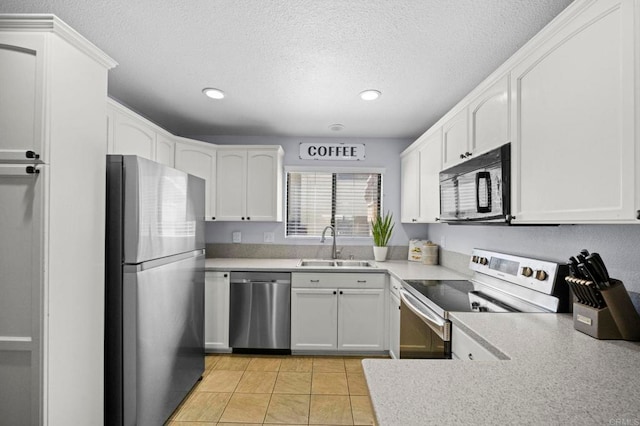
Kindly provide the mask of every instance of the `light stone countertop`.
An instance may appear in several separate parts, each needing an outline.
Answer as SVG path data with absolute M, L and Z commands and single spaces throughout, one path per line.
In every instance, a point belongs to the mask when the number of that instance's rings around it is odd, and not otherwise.
M 377 420 L 379 425 L 479 424 L 592 425 L 640 425 L 640 343 L 620 341 L 600 341 L 574 330 L 572 316 L 565 314 L 553 314 L 453 313 L 451 319 L 454 324 L 461 326 L 484 338 L 491 345 L 511 359 L 503 361 L 410 360 L 391 360 L 369 359 L 362 361 Z
M 297 266 L 301 259 L 265 259 L 243 258 L 208 258 L 205 262 L 205 271 L 252 271 L 261 270 L 307 272 L 359 272 L 384 273 L 388 272 L 400 279 L 466 279 L 469 278 L 457 272 L 439 265 L 425 265 L 421 263 L 399 260 L 380 262 L 370 261 L 376 264 L 377 268 L 365 267 L 301 267 Z

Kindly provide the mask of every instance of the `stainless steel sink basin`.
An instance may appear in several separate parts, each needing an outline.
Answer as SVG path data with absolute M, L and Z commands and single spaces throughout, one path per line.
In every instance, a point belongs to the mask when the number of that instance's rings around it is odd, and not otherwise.
M 297 266 L 302 267 L 319 267 L 342 268 L 374 268 L 377 266 L 370 261 L 362 260 L 337 260 L 311 259 L 301 259 Z

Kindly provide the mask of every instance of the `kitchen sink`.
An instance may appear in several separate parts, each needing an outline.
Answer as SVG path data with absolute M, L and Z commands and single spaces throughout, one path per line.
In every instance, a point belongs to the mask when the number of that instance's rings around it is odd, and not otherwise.
M 311 259 L 301 259 L 297 266 L 302 267 L 320 267 L 343 268 L 374 268 L 377 266 L 370 261 L 364 260 L 337 260 Z

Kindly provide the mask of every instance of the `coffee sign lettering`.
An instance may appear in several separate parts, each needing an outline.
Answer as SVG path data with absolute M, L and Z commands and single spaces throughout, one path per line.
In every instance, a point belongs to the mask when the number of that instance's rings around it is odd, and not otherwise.
M 357 161 L 365 159 L 365 144 L 328 143 L 300 143 L 299 153 L 300 159 L 309 160 L 346 160 Z

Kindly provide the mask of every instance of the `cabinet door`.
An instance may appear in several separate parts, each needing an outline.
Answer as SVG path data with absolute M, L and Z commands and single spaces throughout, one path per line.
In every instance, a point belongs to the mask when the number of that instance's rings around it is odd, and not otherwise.
M 423 147 L 419 150 L 420 160 L 420 173 L 419 222 L 426 223 L 433 223 L 437 222 L 440 214 L 440 198 L 439 175 L 442 166 L 441 161 L 442 145 L 441 132 L 437 131 L 426 139 Z
M 156 141 L 156 146 L 155 161 L 170 167 L 174 167 L 175 163 L 174 159 L 175 155 L 174 153 L 175 149 L 175 142 L 169 138 L 161 134 L 157 134 Z
M 42 132 L 43 98 L 43 60 L 44 45 L 42 36 L 28 34 L 17 36 L 2 34 L 0 42 L 0 161 L 27 161 L 26 151 L 33 151 L 41 156 L 41 160 L 44 160 Z
M 229 272 L 206 272 L 205 277 L 205 350 L 210 351 L 228 351 L 229 347 L 229 297 L 230 291 Z
M 143 122 L 132 118 L 116 110 L 114 126 L 113 145 L 113 154 L 136 155 L 155 161 L 156 147 L 156 134 L 154 130 Z
M 512 211 L 517 223 L 585 223 L 592 222 L 609 223 L 635 220 L 635 196 L 637 181 L 634 172 L 637 106 L 639 98 L 635 65 L 639 45 L 634 47 L 634 16 L 639 16 L 632 1 L 605 0 L 592 3 L 511 71 L 511 86 L 513 103 L 512 152 L 514 174 Z
M 337 294 L 337 289 L 321 289 L 293 288 L 291 300 L 291 350 L 311 350 L 315 351 L 330 350 L 336 350 L 337 346 L 338 315 Z
M 510 141 L 509 124 L 509 75 L 505 75 L 499 80 L 486 90 L 471 103 L 469 107 L 471 117 L 471 150 L 475 155 L 496 148 L 505 144 Z
M 246 150 L 219 150 L 217 154 L 216 188 L 216 204 L 217 208 L 216 215 L 216 220 L 223 221 L 235 221 L 246 220 L 246 208 L 245 204 L 246 198 L 247 153 Z
M 465 108 L 453 117 L 443 125 L 443 168 L 445 169 L 454 165 L 464 160 L 469 153 L 469 136 L 468 113 L 468 108 Z
M 389 300 L 389 354 L 394 359 L 399 359 L 400 353 L 400 299 L 395 294 L 391 294 Z
M 414 223 L 419 220 L 420 210 L 420 155 L 418 151 L 414 150 L 401 158 L 401 222 L 406 223 Z
M 247 220 L 256 221 L 281 221 L 282 217 L 281 196 L 282 190 L 279 186 L 281 183 L 280 173 L 281 175 L 279 156 L 278 151 L 254 150 L 248 150 L 247 155 L 246 211 Z
M 383 289 L 340 289 L 338 297 L 338 349 L 352 351 L 384 351 L 384 334 L 385 302 Z
M 206 197 L 205 218 L 208 220 L 215 220 L 215 205 L 216 151 L 215 146 L 204 143 L 200 143 L 182 140 L 176 141 L 175 154 L 175 168 L 205 179 L 206 183 Z
M 0 410 L 2 414 L 1 424 L 40 424 L 41 382 L 40 376 L 41 352 L 41 326 L 42 322 L 40 297 L 43 291 L 41 282 L 42 248 L 42 205 L 44 181 L 48 170 L 43 166 L 40 174 L 29 175 L 25 173 L 25 165 L 0 165 L 0 234 L 2 238 L 0 245 L 0 269 L 2 276 L 0 283 Z

